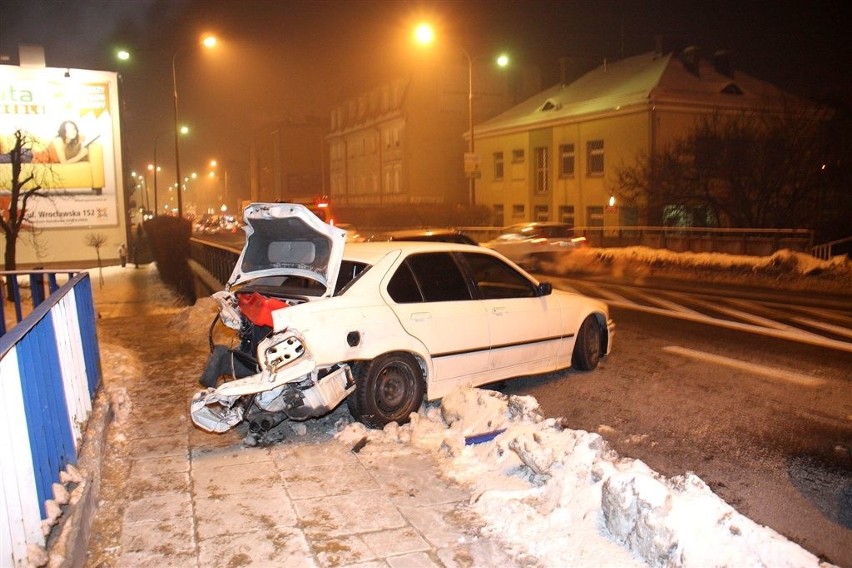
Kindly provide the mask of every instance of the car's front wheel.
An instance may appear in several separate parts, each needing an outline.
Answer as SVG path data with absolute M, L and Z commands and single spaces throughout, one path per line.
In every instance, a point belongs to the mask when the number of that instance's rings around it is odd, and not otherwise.
M 601 327 L 595 316 L 588 316 L 583 322 L 578 332 L 573 352 L 572 361 L 572 366 L 578 370 L 587 371 L 595 369 L 599 362 L 601 355 L 602 334 Z
M 422 371 L 412 355 L 401 353 L 394 353 L 380 356 L 373 360 L 359 365 L 356 369 L 356 389 L 348 396 L 347 403 L 350 411 L 354 418 L 372 428 L 382 428 L 393 421 L 402 424 L 409 421 L 410 414 L 417 411 L 422 403 L 425 393 L 425 384 Z

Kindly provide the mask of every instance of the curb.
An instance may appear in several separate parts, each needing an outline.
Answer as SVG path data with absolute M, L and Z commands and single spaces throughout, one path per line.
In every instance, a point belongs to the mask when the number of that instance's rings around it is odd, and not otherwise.
M 108 428 L 115 416 L 102 382 L 93 404 L 93 411 L 88 421 L 77 463 L 78 469 L 83 473 L 84 479 L 72 492 L 68 507 L 63 515 L 54 535 L 50 537 L 47 548 L 49 559 L 47 565 L 51 568 L 59 568 L 80 567 L 85 565 L 90 531 L 97 510 L 102 473 L 104 450 Z

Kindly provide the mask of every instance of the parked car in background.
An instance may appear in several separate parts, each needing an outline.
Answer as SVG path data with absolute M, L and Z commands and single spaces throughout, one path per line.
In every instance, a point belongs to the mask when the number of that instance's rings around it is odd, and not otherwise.
M 456 243 L 395 241 L 345 243 L 345 231 L 322 222 L 302 205 L 257 203 L 245 208 L 246 243 L 225 289 L 213 295 L 219 304 L 219 319 L 237 334 L 233 346 L 215 345 L 200 380 L 206 388 L 191 399 L 191 418 L 198 427 L 211 432 L 223 432 L 246 420 L 255 441 L 284 419 L 302 420 L 327 414 L 345 399 L 354 418 L 371 427 L 380 428 L 392 422 L 405 423 L 425 399 L 438 399 L 458 388 L 572 367 L 590 371 L 612 350 L 614 326 L 605 303 L 578 294 L 553 289 L 551 285 L 537 280 L 488 248 Z
M 554 262 L 559 255 L 588 245 L 584 236 L 576 236 L 572 226 L 566 224 L 553 222 L 531 222 L 512 225 L 504 229 L 500 235 L 484 244 L 485 246 L 499 252 L 520 266 L 530 270 L 537 270 L 541 268 L 543 262 Z
M 369 240 L 374 241 L 408 241 L 431 242 L 439 242 L 478 245 L 476 241 L 462 232 L 455 229 L 447 228 L 439 228 L 437 229 L 413 229 L 392 231 L 381 233 L 371 236 Z

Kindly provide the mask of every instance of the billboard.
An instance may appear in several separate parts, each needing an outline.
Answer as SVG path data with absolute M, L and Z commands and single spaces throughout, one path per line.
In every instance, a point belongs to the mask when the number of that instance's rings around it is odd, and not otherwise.
M 12 166 L 9 154 L 18 129 L 28 136 L 22 166 L 22 178 L 32 175 L 32 181 L 24 189 L 38 185 L 45 196 L 28 200 L 28 223 L 41 230 L 101 227 L 115 227 L 123 225 L 120 168 L 121 157 L 116 73 L 87 70 L 34 67 L 0 66 L 0 210 L 7 209 L 12 179 Z

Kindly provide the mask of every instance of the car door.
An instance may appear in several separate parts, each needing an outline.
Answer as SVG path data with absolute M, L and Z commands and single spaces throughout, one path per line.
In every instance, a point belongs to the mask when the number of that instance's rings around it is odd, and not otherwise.
M 479 291 L 488 319 L 491 346 L 489 365 L 496 375 L 503 377 L 554 370 L 559 345 L 563 332 L 560 309 L 555 298 L 549 295 L 540 295 L 534 282 L 498 257 L 482 253 L 464 253 L 463 256 Z
M 446 252 L 413 253 L 399 266 L 390 280 L 387 288 L 388 294 L 393 301 L 393 308 L 403 328 L 427 347 L 433 362 L 433 381 L 445 381 L 489 372 L 489 333 L 487 317 L 483 303 L 474 297 L 474 292 L 452 255 Z

